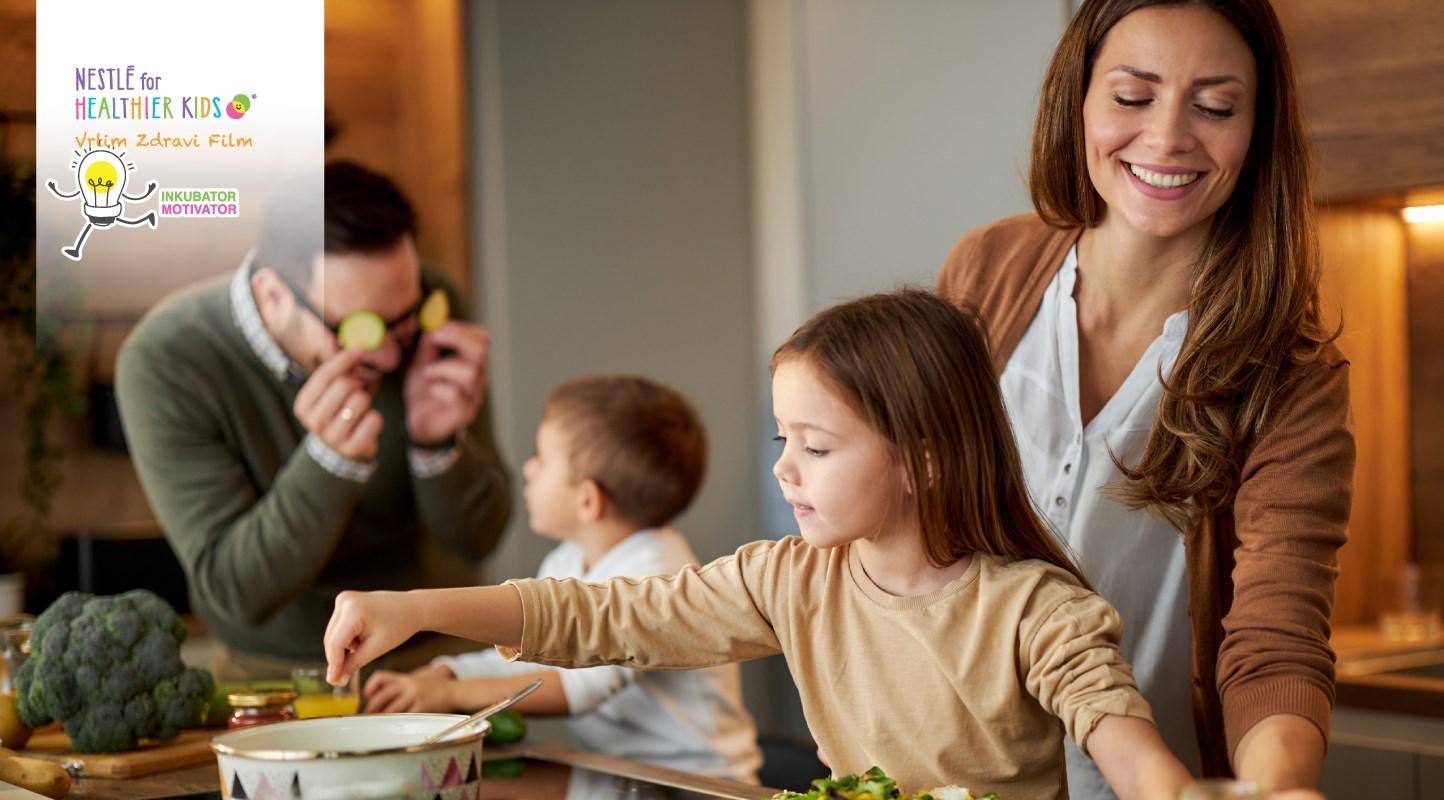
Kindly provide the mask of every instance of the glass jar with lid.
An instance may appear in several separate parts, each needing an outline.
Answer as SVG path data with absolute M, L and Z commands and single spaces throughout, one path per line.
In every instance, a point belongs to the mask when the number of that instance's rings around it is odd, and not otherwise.
M 291 689 L 279 688 L 239 690 L 228 694 L 227 699 L 234 710 L 228 722 L 228 728 L 233 729 L 297 719 L 292 704 L 297 694 Z

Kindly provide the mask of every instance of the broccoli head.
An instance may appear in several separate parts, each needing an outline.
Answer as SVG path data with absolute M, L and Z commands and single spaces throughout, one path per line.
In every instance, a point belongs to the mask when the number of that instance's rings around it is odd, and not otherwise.
M 96 596 L 79 592 L 67 592 L 42 613 L 31 628 L 31 654 L 16 677 L 17 707 L 21 720 L 34 728 L 60 719 L 77 752 L 120 752 L 134 749 L 142 738 L 168 739 L 201 720 L 215 684 L 206 670 L 185 667 L 180 658 L 180 646 L 186 635 L 184 623 L 169 605 L 154 593 L 141 589 L 114 596 Z

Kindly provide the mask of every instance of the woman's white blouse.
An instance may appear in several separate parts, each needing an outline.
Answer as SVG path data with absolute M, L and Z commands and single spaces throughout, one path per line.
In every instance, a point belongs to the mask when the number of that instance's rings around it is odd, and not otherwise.
M 1159 516 L 1132 510 L 1106 497 L 1103 488 L 1121 478 L 1109 451 L 1126 464 L 1136 463 L 1146 444 L 1162 389 L 1158 376 L 1170 372 L 1187 328 L 1187 310 L 1173 314 L 1116 393 L 1085 426 L 1080 416 L 1077 308 L 1073 297 L 1077 274 L 1076 247 L 1070 250 L 1047 290 L 1039 310 L 1006 365 L 1001 381 L 1002 393 L 1018 445 L 1030 497 L 1067 545 L 1098 592 L 1118 609 L 1124 621 L 1122 648 L 1168 746 L 1196 775 L 1199 769 L 1197 743 L 1192 721 L 1188 592 L 1182 535 Z M 1070 795 L 1075 800 L 1114 797 L 1095 764 L 1080 754 L 1070 739 L 1067 748 Z

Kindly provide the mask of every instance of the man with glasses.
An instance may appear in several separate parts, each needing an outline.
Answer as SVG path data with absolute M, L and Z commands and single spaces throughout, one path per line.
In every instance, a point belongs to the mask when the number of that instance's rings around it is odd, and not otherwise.
M 285 678 L 298 663 L 322 659 L 322 638 L 335 596 L 342 589 L 405 589 L 472 582 L 471 568 L 494 548 L 510 514 L 510 477 L 497 450 L 486 400 L 488 333 L 458 318 L 421 326 L 418 312 L 435 285 L 454 295 L 418 263 L 410 205 L 390 180 L 351 163 L 334 163 L 324 170 L 324 208 L 315 207 L 321 193 L 291 186 L 263 209 L 256 248 L 233 275 L 181 291 L 157 305 L 127 338 L 116 363 L 118 400 L 131 454 L 151 506 L 187 574 L 193 604 L 214 636 L 212 670 L 219 681 Z M 338 334 L 348 316 L 366 314 L 385 329 L 374 349 L 343 347 Z M 424 662 L 438 651 L 434 640 L 417 643 L 392 666 L 403 669 Z

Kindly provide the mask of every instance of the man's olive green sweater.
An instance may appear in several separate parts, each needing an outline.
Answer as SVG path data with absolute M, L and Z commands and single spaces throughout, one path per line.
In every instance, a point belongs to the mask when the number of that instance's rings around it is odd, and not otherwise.
M 122 346 L 117 363 L 118 402 L 130 451 L 148 500 L 186 574 L 193 604 L 220 642 L 236 650 L 277 658 L 322 659 L 322 635 L 340 590 L 408 589 L 436 584 L 422 569 L 423 538 L 428 535 L 456 556 L 476 563 L 493 549 L 506 523 L 511 505 L 510 478 L 495 445 L 487 405 L 460 439 L 458 460 L 437 476 L 423 479 L 411 474 L 404 435 L 403 370 L 384 377 L 373 405 L 385 418 L 375 472 L 362 484 L 324 470 L 302 444 L 307 434 L 292 412 L 301 380 L 279 378 L 264 365 L 237 325 L 228 292 L 229 276 L 175 294 L 150 311 Z

